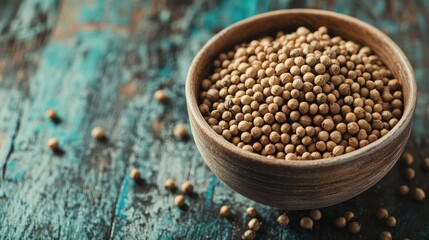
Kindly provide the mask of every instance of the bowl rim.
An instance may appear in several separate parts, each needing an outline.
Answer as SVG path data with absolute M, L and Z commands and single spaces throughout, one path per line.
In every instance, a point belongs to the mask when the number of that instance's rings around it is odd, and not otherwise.
M 314 168 L 322 166 L 333 166 L 356 160 L 360 156 L 365 156 L 365 153 L 373 152 L 388 147 L 392 139 L 399 137 L 400 133 L 405 130 L 412 120 L 417 100 L 417 89 L 415 77 L 413 69 L 409 61 L 406 56 L 396 43 L 385 34 L 373 26 L 361 20 L 347 15 L 325 10 L 309 9 L 296 9 L 276 10 L 256 15 L 242 20 L 230 25 L 211 37 L 203 47 L 199 51 L 191 63 L 186 80 L 185 91 L 187 105 L 190 118 L 195 117 L 195 123 L 202 129 L 210 129 L 204 133 L 208 138 L 217 143 L 227 150 L 241 156 L 240 160 L 257 163 L 274 165 L 280 167 L 299 167 Z M 256 153 L 249 152 L 242 149 L 231 143 L 215 132 L 204 119 L 198 107 L 198 96 L 193 96 L 193 92 L 197 93 L 193 86 L 196 80 L 194 78 L 198 63 L 205 53 L 208 48 L 220 38 L 241 25 L 259 21 L 262 19 L 278 15 L 290 14 L 291 13 L 300 13 L 316 15 L 345 20 L 366 29 L 385 45 L 392 49 L 395 55 L 398 60 L 398 64 L 404 66 L 406 78 L 410 86 L 407 102 L 403 107 L 404 111 L 396 126 L 390 130 L 387 134 L 373 143 L 349 153 L 334 157 L 314 160 L 283 160 L 269 158 Z

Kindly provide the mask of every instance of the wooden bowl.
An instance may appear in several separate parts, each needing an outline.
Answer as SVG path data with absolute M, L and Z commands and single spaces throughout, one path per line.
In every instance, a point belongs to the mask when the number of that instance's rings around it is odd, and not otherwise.
M 354 197 L 371 187 L 389 171 L 399 158 L 410 134 L 416 102 L 416 83 L 412 67 L 404 54 L 394 42 L 383 33 L 372 26 L 352 17 L 327 11 L 317 10 L 295 9 L 275 11 L 255 16 L 244 20 L 230 26 L 218 33 L 209 41 L 205 45 L 195 57 L 189 70 L 186 85 L 186 93 L 187 105 L 193 136 L 199 151 L 209 167 L 223 182 L 242 195 L 257 202 L 272 206 L 291 210 L 320 208 L 342 202 Z M 364 44 L 372 48 L 403 86 L 404 108 L 403 115 L 396 126 L 386 135 L 375 142 L 353 152 L 336 157 L 321 160 L 303 161 L 285 161 L 272 159 L 253 153 L 247 152 L 227 141 L 215 132 L 204 119 L 198 108 L 200 87 L 200 82 L 211 72 L 213 61 L 220 53 L 230 49 L 236 44 L 266 35 L 273 35 L 278 31 L 291 32 L 300 26 L 305 26 L 313 30 L 321 26 L 327 26 L 331 35 L 340 35 L 345 39 Z

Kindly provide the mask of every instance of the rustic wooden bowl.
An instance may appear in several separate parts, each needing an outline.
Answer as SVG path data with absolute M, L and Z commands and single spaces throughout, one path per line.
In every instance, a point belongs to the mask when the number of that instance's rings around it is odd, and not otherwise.
M 237 192 L 250 199 L 268 205 L 291 210 L 300 209 L 312 209 L 332 205 L 350 199 L 371 187 L 385 175 L 396 162 L 402 152 L 410 134 L 416 102 L 416 85 L 412 67 L 404 54 L 394 42 L 383 33 L 375 28 L 357 19 L 348 16 L 327 11 L 300 9 L 274 11 L 249 18 L 232 25 L 217 34 L 202 48 L 193 61 L 188 74 L 186 85 L 186 93 L 187 105 L 194 139 L 199 150 L 210 169 L 225 183 Z M 200 83 L 212 69 L 212 63 L 219 53 L 223 52 L 238 43 L 250 40 L 263 35 L 272 35 L 280 30 L 286 32 L 295 30 L 300 26 L 305 26 L 313 30 L 321 26 L 327 26 L 331 34 L 335 34 L 350 40 L 367 45 L 373 49 L 402 84 L 404 100 L 404 113 L 398 124 L 386 135 L 375 142 L 353 152 L 336 157 L 321 160 L 303 161 L 285 161 L 272 159 L 253 153 L 247 152 L 226 141 L 223 137 L 215 133 L 204 119 L 198 108 Z

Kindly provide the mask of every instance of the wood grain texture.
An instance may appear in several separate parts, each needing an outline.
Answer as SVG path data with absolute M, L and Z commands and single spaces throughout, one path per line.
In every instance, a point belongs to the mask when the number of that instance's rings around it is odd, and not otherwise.
M 429 155 L 428 129 L 429 125 L 429 85 L 425 78 L 429 73 L 429 5 L 424 1 L 314 1 L 273 1 L 252 0 L 244 2 L 232 0 L 200 1 L 149 0 L 145 1 L 85 0 L 25 0 L 0 2 L 0 92 L 2 99 L 0 106 L 0 162 L 3 176 L 0 185 L 0 239 L 238 239 L 244 231 L 247 223 L 244 211 L 250 204 L 257 208 L 264 223 L 257 236 L 262 239 L 375 239 L 378 232 L 388 229 L 374 219 L 374 213 L 379 206 L 387 207 L 398 219 L 398 227 L 390 230 L 396 238 L 429 239 L 429 209 L 426 202 L 418 203 L 407 197 L 399 197 L 396 193 L 398 185 L 406 183 L 429 191 L 429 173 L 422 170 L 419 164 L 421 158 Z M 413 65 L 417 77 L 419 95 L 412 135 L 407 147 L 415 153 L 416 180 L 409 182 L 402 177 L 403 165 L 397 164 L 381 182 L 359 196 L 339 205 L 322 209 L 323 219 L 315 225 L 313 232 L 302 231 L 298 225 L 299 219 L 306 211 L 290 211 L 291 226 L 279 227 L 274 220 L 284 211 L 254 203 L 235 193 L 209 171 L 197 150 L 193 140 L 179 141 L 170 136 L 175 123 L 188 123 L 184 89 L 186 73 L 193 57 L 205 42 L 219 30 L 235 22 L 262 12 L 295 7 L 307 7 L 327 9 L 355 16 L 385 31 L 404 51 Z M 182 211 L 172 206 L 174 195 L 163 189 L 164 179 L 174 176 L 180 183 L 189 178 L 195 185 L 196 195 L 187 199 L 189 211 Z M 334 219 L 346 210 L 353 210 L 362 224 L 362 232 L 355 237 L 333 226 Z M 90 138 L 89 130 L 98 125 L 105 127 L 109 138 L 108 143 L 99 143 Z M 62 156 L 53 155 L 45 146 L 49 137 L 57 137 L 65 152 Z M 173 100 L 164 105 L 153 101 L 152 94 L 158 88 L 164 88 Z M 44 113 L 48 107 L 55 107 L 63 121 L 57 125 L 45 120 Z M 142 171 L 143 184 L 136 184 L 128 178 L 128 172 L 133 165 Z M 218 209 L 225 203 L 232 205 L 234 216 L 228 220 L 217 216 Z

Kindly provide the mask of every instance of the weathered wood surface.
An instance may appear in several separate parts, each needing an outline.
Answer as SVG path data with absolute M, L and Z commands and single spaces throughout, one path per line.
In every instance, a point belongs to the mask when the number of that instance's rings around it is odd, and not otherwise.
M 429 73 L 429 5 L 427 1 L 266 1 L 204 1 L 200 0 L 188 1 L 160 0 L 146 1 L 124 0 L 63 0 L 2 0 L 0 4 L 0 204 L 0 239 L 238 239 L 246 228 L 247 220 L 244 213 L 247 206 L 252 205 L 259 210 L 264 228 L 256 235 L 262 239 L 375 239 L 378 232 L 389 229 L 376 221 L 374 215 L 379 206 L 387 207 L 398 220 L 398 227 L 390 229 L 395 238 L 429 239 L 429 215 L 428 200 L 418 203 L 407 197 L 398 197 L 397 187 L 403 183 L 421 187 L 429 192 L 429 173 L 422 170 L 418 162 L 425 156 L 429 156 L 428 144 L 428 119 L 429 85 L 425 78 Z M 217 179 L 205 165 L 192 140 L 183 142 L 172 138 L 171 132 L 175 123 L 188 123 L 184 95 L 184 85 L 187 69 L 196 51 L 218 30 L 241 19 L 266 11 L 294 7 L 312 7 L 332 10 L 352 15 L 383 29 L 405 52 L 414 66 L 419 88 L 419 95 L 413 132 L 408 148 L 415 153 L 416 180 L 408 182 L 402 175 L 403 167 L 400 163 L 378 184 L 360 196 L 339 205 L 322 209 L 323 217 L 312 232 L 302 231 L 298 225 L 299 217 L 307 213 L 299 211 L 289 212 L 291 223 L 289 227 L 280 227 L 274 222 L 282 210 L 260 205 L 239 196 Z M 183 212 L 172 205 L 174 195 L 163 189 L 163 181 L 169 177 L 176 177 L 179 183 L 189 178 L 195 185 L 197 195 L 188 199 L 189 209 Z M 334 219 L 346 210 L 353 210 L 362 224 L 362 232 L 354 237 L 345 230 L 337 230 L 333 224 Z M 104 143 L 94 142 L 89 133 L 93 126 L 104 126 L 110 139 Z M 57 137 L 64 150 L 63 156 L 53 155 L 45 145 L 50 137 Z M 153 91 L 163 87 L 173 99 L 164 105 L 152 100 Z M 45 119 L 44 112 L 49 107 L 55 108 L 63 120 L 60 124 L 55 124 Z M 226 202 L 233 207 L 234 216 L 228 220 L 217 216 L 219 207 Z M 140 168 L 144 182 L 136 185 L 127 175 L 132 166 Z

